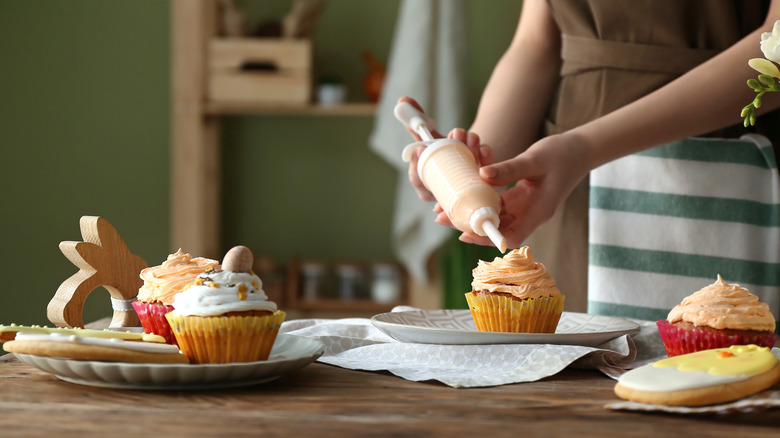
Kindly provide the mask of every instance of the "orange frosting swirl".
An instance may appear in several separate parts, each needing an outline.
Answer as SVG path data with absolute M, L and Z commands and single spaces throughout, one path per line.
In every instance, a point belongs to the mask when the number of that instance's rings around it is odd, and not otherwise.
M 473 276 L 472 287 L 473 291 L 485 290 L 492 292 L 498 292 L 509 293 L 518 298 L 523 299 L 556 296 L 561 295 L 555 284 L 554 280 L 544 265 L 535 261 L 528 246 L 513 250 L 502 257 L 496 257 L 493 262 L 487 262 L 480 260 L 477 266 L 472 272 Z
M 167 260 L 160 265 L 143 269 L 139 276 L 145 281 L 138 294 L 137 300 L 149 303 L 159 303 L 167 305 L 171 305 L 176 294 L 184 290 L 198 275 L 211 269 L 219 269 L 221 265 L 217 261 L 201 257 L 195 258 L 179 249 L 176 253 L 168 256 Z
M 702 289 L 687 297 L 670 311 L 667 319 L 671 323 L 682 321 L 694 324 L 698 326 L 705 326 L 717 329 L 748 330 L 761 331 L 774 331 L 776 322 L 767 304 L 759 301 L 758 297 L 739 285 L 726 283 L 719 274 L 716 282 Z

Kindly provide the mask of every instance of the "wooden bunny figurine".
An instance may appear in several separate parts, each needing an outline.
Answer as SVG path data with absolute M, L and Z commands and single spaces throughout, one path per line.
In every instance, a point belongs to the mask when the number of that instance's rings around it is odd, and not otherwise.
M 47 307 L 47 317 L 54 325 L 62 327 L 83 327 L 82 312 L 86 298 L 96 288 L 103 287 L 109 292 L 114 310 L 110 327 L 130 327 L 138 325 L 138 318 L 131 304 L 143 283 L 139 276 L 141 270 L 148 266 L 143 259 L 131 253 L 114 227 L 104 218 L 93 216 L 83 216 L 80 220 L 80 227 L 84 242 L 61 242 L 59 246 L 63 254 L 80 270 L 61 284 Z

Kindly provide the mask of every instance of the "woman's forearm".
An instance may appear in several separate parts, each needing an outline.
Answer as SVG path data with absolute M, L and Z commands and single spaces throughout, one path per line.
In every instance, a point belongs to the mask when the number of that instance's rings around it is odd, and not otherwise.
M 479 134 L 483 143 L 491 146 L 497 161 L 505 160 L 520 153 L 538 139 L 547 108 L 556 87 L 560 66 L 560 33 L 545 1 L 527 0 L 524 5 L 520 21 L 511 45 L 496 66 L 482 95 L 475 120 L 470 129 Z

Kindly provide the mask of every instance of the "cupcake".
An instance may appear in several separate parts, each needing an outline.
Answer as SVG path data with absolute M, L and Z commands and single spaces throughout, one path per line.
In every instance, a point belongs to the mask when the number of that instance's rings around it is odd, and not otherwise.
M 669 357 L 703 350 L 728 347 L 734 345 L 745 345 L 754 344 L 759 346 L 773 348 L 777 335 L 774 333 L 776 322 L 767 304 L 759 301 L 758 297 L 739 285 L 726 283 L 719 274 L 716 282 L 687 297 L 671 310 L 666 320 L 657 321 L 659 333 Z
M 269 301 L 263 290 L 260 278 L 251 271 L 253 260 L 252 254 L 246 247 L 238 246 L 231 249 L 225 256 L 221 269 L 213 269 L 199 275 L 189 288 L 174 297 L 173 311 L 165 315 L 181 350 L 193 363 L 224 363 L 260 361 L 268 358 L 281 324 L 285 317 L 285 313 L 277 309 L 276 303 Z
M 473 272 L 472 291 L 465 295 L 478 331 L 525 333 L 554 333 L 563 310 L 565 296 L 558 290 L 552 277 L 543 264 L 535 262 L 529 248 L 524 247 L 510 251 L 503 258 L 497 257 L 490 263 L 480 260 Z
M 174 254 L 170 254 L 165 262 L 158 266 L 144 268 L 139 275 L 144 282 L 139 291 L 133 306 L 138 315 L 145 332 L 157 334 L 164 337 L 168 343 L 176 344 L 164 315 L 173 310 L 172 304 L 175 296 L 186 288 L 199 274 L 211 269 L 219 268 L 219 262 L 205 258 L 194 258 L 180 249 Z

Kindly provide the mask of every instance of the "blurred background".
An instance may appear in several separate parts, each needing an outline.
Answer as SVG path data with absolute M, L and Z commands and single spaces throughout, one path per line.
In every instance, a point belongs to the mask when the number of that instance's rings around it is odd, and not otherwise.
M 78 220 L 85 215 L 102 216 L 115 227 L 132 252 L 151 265 L 161 264 L 172 251 L 170 223 L 171 75 L 171 4 L 162 0 L 0 0 L 0 147 L 2 151 L 0 237 L 0 260 L 4 279 L 0 294 L 0 324 L 47 324 L 46 307 L 59 285 L 78 270 L 57 249 L 60 241 L 82 241 Z M 368 148 L 368 140 L 375 122 L 371 111 L 356 115 L 280 114 L 223 115 L 220 133 L 222 184 L 220 255 L 236 243 L 248 246 L 278 277 L 279 294 L 284 292 L 291 260 L 315 260 L 327 263 L 394 261 L 391 233 L 397 172 Z M 313 82 L 338 81 L 345 89 L 347 102 L 368 103 L 362 83 L 370 68 L 363 55 L 369 51 L 382 66 L 388 61 L 400 0 L 328 0 L 311 32 Z M 489 74 L 511 39 L 521 8 L 520 0 L 464 0 L 467 13 L 467 120 L 471 120 Z M 291 11 L 291 0 L 236 0 L 252 33 Z M 89 296 L 84 312 L 85 322 L 111 314 L 108 293 L 99 289 Z M 205 177 L 194 172 L 187 177 L 196 180 Z M 345 210 L 351 219 L 343 227 Z

